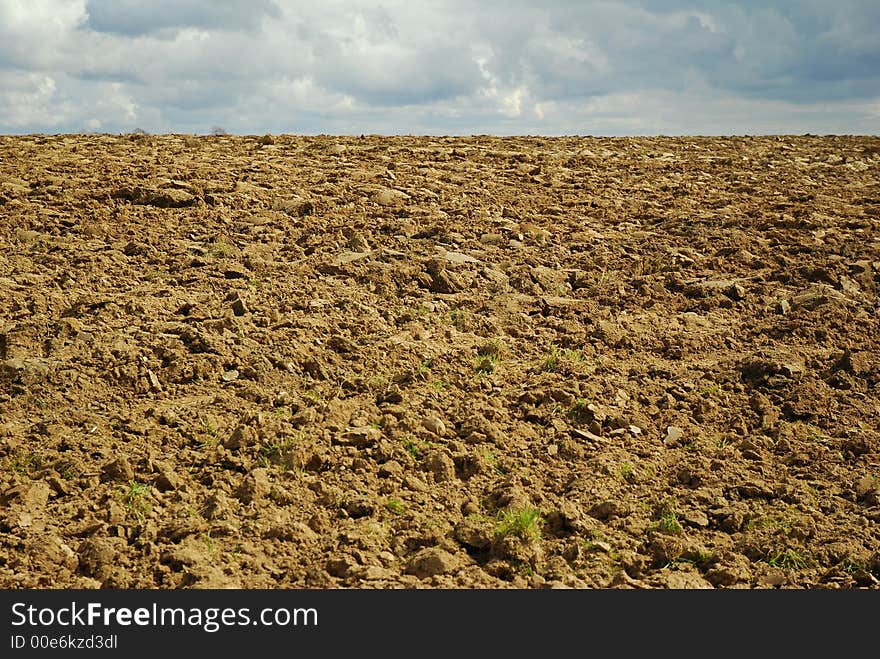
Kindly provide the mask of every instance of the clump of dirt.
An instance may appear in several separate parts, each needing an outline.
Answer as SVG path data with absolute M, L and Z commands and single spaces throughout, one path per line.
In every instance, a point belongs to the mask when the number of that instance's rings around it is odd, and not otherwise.
M 0 584 L 5 588 L 769 588 L 876 588 L 880 577 L 880 234 L 880 140 L 874 137 L 599 138 L 389 137 L 0 136 Z

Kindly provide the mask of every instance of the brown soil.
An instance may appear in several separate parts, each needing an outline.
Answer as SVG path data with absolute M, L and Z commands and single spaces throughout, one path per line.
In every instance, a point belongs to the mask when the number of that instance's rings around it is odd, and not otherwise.
M 126 135 L 0 137 L 0 585 L 6 588 L 511 588 L 877 588 L 880 577 L 880 139 L 875 137 L 659 138 L 197 137 Z

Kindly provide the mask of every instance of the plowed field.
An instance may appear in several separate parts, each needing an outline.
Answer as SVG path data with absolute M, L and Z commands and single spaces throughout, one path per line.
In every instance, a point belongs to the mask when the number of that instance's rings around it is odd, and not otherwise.
M 187 136 L 130 135 L 0 136 L 0 586 L 7 588 L 878 588 L 880 576 L 880 138 L 836 136 L 654 138 Z

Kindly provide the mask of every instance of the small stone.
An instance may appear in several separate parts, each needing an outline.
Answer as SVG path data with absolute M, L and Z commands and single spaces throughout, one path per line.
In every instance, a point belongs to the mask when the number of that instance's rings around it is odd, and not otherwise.
M 606 439 L 589 431 L 574 428 L 569 432 L 574 438 L 588 441 L 592 443 L 601 444 L 607 443 Z
M 680 441 L 683 436 L 683 430 L 675 426 L 668 426 L 667 429 L 666 434 L 663 440 L 665 445 L 676 445 Z
M 479 260 L 474 257 L 463 253 L 451 251 L 446 251 L 443 256 L 448 262 L 455 264 L 470 264 L 479 263 Z
M 438 416 L 428 416 L 423 419 L 422 424 L 425 429 L 434 434 L 440 436 L 444 436 L 446 431 L 444 422 Z
M 343 272 L 340 268 L 344 266 L 370 257 L 371 252 L 344 251 L 333 258 L 327 271 L 331 274 Z
M 409 195 L 400 191 L 385 188 L 376 192 L 372 196 L 372 200 L 379 205 L 386 207 L 401 206 L 409 199 Z
M 606 553 L 610 553 L 612 550 L 612 546 L 608 543 L 604 541 L 596 540 L 592 540 L 589 545 L 589 551 L 600 551 Z
M 239 375 L 240 375 L 239 371 L 235 369 L 231 369 L 224 372 L 221 376 L 221 380 L 224 382 L 232 382 L 238 379 Z
M 486 233 L 481 235 L 480 240 L 481 244 L 492 245 L 500 245 L 504 243 L 504 238 L 501 234 L 495 233 Z
M 407 474 L 404 478 L 403 482 L 404 486 L 413 491 L 422 492 L 426 492 L 428 489 L 428 485 L 423 481 L 417 477 L 411 474 Z
M 157 393 L 162 391 L 162 386 L 158 378 L 152 370 L 148 369 L 147 371 L 147 375 L 151 390 Z

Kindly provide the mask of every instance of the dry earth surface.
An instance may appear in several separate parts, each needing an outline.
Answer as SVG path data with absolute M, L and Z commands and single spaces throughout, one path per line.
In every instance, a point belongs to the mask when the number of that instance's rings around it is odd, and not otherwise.
M 7 588 L 877 588 L 880 577 L 880 233 L 880 138 L 839 136 L 595 139 L 128 135 L 0 136 L 0 586 Z

